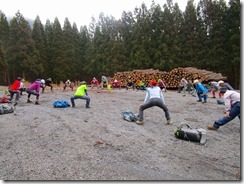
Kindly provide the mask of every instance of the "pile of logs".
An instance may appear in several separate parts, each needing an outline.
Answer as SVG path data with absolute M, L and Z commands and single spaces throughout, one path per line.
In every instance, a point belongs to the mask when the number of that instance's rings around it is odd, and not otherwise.
M 184 78 L 187 80 L 191 80 L 193 83 L 193 80 L 197 79 L 203 83 L 208 83 L 209 81 L 213 81 L 226 80 L 227 78 L 223 76 L 219 73 L 215 73 L 211 71 L 197 69 L 197 68 L 190 67 L 184 68 L 179 67 L 174 69 L 169 72 L 161 71 L 152 69 L 140 70 L 127 71 L 123 72 L 119 72 L 115 73 L 113 77 L 112 76 L 111 81 L 113 81 L 116 79 L 120 81 L 121 82 L 121 86 L 124 87 L 126 86 L 128 80 L 130 80 L 134 82 L 138 80 L 141 80 L 147 84 L 152 80 L 154 79 L 155 80 L 162 79 L 168 88 L 173 88 L 171 89 L 177 88 L 179 87 L 179 83 L 182 78 Z

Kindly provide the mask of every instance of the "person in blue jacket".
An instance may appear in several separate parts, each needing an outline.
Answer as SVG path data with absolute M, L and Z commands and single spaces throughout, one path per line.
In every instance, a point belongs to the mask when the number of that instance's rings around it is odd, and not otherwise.
M 198 81 L 200 80 L 194 80 L 194 84 L 196 87 L 197 94 L 198 98 L 197 102 L 198 100 L 198 102 L 207 103 L 207 96 L 208 90 L 203 84 Z M 202 100 L 203 97 L 203 102 Z

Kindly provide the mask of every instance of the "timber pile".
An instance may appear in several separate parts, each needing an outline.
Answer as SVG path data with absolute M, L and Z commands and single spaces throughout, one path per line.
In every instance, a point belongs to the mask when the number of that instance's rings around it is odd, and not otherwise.
M 141 80 L 147 84 L 152 80 L 154 79 L 155 80 L 162 79 L 168 88 L 177 88 L 179 87 L 179 83 L 182 78 L 184 78 L 187 80 L 193 80 L 197 79 L 202 82 L 204 83 L 208 83 L 210 81 L 214 81 L 225 80 L 228 78 L 221 76 L 223 75 L 219 73 L 215 73 L 211 71 L 197 69 L 197 68 L 190 67 L 184 68 L 179 67 L 174 69 L 169 72 L 161 71 L 152 69 L 140 70 L 127 71 L 123 72 L 119 72 L 115 73 L 113 77 L 112 76 L 111 81 L 113 81 L 116 79 L 120 81 L 121 82 L 121 86 L 124 87 L 126 86 L 128 80 L 134 81 Z

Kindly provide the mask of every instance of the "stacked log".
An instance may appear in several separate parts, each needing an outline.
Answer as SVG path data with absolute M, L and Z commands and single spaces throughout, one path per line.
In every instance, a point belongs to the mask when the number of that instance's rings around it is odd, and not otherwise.
M 211 71 L 197 69 L 197 68 L 190 67 L 184 68 L 179 67 L 174 69 L 169 72 L 161 71 L 152 69 L 138 70 L 119 72 L 115 73 L 111 80 L 112 81 L 116 79 L 120 81 L 122 87 L 125 87 L 128 81 L 129 80 L 134 81 L 141 80 L 147 84 L 149 84 L 150 80 L 155 80 L 162 79 L 168 88 L 177 88 L 179 87 L 179 83 L 182 78 L 185 78 L 187 81 L 190 80 L 192 81 L 196 79 L 204 83 L 206 83 L 213 80 L 217 81 L 222 80 L 226 80 L 227 78 L 222 76 L 220 73 L 215 73 Z

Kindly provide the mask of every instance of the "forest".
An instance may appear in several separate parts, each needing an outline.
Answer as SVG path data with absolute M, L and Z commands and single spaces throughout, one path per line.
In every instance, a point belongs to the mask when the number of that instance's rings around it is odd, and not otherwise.
M 157 69 L 161 71 L 169 71 L 178 67 L 194 67 L 220 73 L 227 77 L 229 83 L 237 89 L 240 89 L 240 18 L 240 14 L 241 5 L 239 0 L 229 0 L 229 2 L 222 0 L 200 0 L 196 5 L 193 0 L 188 0 L 186 7 L 184 11 L 180 10 L 179 6 L 171 0 L 167 0 L 167 3 L 160 5 L 152 1 L 150 8 L 143 3 L 131 11 L 127 12 L 123 11 L 120 19 L 116 20 L 112 15 L 106 16 L 101 12 L 97 21 L 93 16 L 89 25 L 85 25 L 78 28 L 75 23 L 70 23 L 67 16 L 62 25 L 59 21 L 57 16 L 53 22 L 47 19 L 44 25 L 37 14 L 36 18 L 31 25 L 19 11 L 9 20 L 0 9 L 0 85 L 8 85 L 19 76 L 28 81 L 33 81 L 37 78 L 47 78 L 51 77 L 55 83 L 69 79 L 72 81 L 79 80 L 87 80 L 88 82 L 94 77 L 100 79 L 102 75 L 109 76 L 113 76 L 116 72 L 131 71 L 137 69 Z

